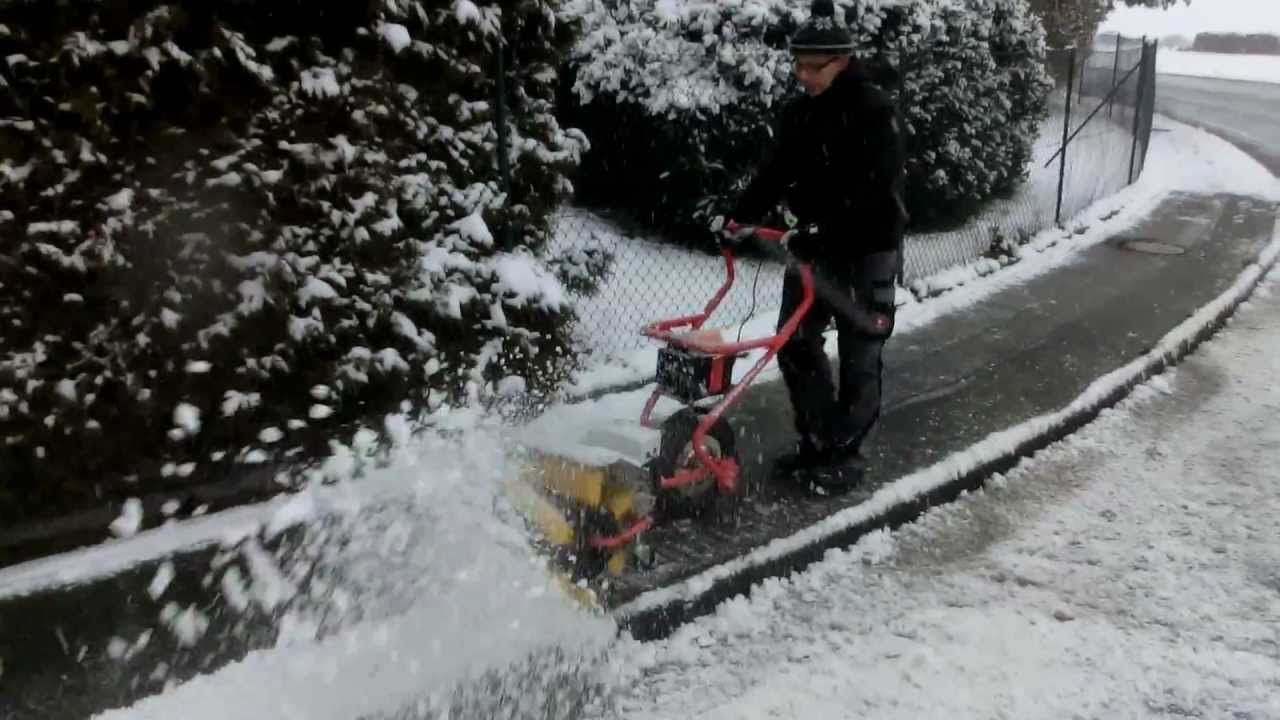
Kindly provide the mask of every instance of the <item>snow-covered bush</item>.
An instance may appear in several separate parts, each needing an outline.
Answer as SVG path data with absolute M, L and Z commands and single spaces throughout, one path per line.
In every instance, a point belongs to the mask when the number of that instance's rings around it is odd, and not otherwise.
M 572 52 L 572 103 L 560 116 L 593 139 L 577 184 L 583 201 L 626 208 L 643 220 L 673 231 L 701 229 L 703 213 L 737 191 L 767 146 L 779 105 L 795 88 L 785 41 L 807 14 L 809 2 L 796 0 L 573 0 L 567 11 L 583 23 L 582 36 Z M 883 86 L 896 93 L 909 133 L 908 205 L 918 227 L 961 218 L 982 201 L 1014 185 L 1022 175 L 1038 126 L 1045 114 L 1050 84 L 1043 68 L 1044 33 L 1023 0 L 837 0 L 837 6 L 860 43 L 859 56 Z
M 0 17 L 0 295 L 0 522 L 239 473 L 243 464 L 293 464 L 316 456 L 391 412 L 423 410 L 485 394 L 547 387 L 563 372 L 569 313 L 563 287 L 540 255 L 554 206 L 571 190 L 565 174 L 577 164 L 586 139 L 560 127 L 553 114 L 557 64 L 572 37 L 553 0 L 387 0 L 323 3 L 289 0 L 109 3 L 91 0 L 48 6 L 35 0 L 5 3 Z M 504 198 L 498 180 L 494 55 L 503 38 L 522 63 L 509 79 L 512 195 Z

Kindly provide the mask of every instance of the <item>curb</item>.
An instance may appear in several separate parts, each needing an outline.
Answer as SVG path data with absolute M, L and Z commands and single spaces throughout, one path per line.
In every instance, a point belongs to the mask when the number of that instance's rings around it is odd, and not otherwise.
M 875 530 L 897 528 L 917 519 L 933 506 L 950 502 L 983 486 L 993 474 L 1006 472 L 1022 461 L 1093 421 L 1101 412 L 1117 404 L 1142 383 L 1179 362 L 1220 330 L 1276 263 L 1280 253 L 1280 213 L 1278 209 L 1272 238 L 1255 260 L 1238 275 L 1233 285 L 1162 337 L 1151 350 L 1090 384 L 1074 401 L 1059 410 L 996 433 L 938 463 L 888 483 L 864 503 L 839 511 L 817 524 L 671 586 L 653 590 L 614 610 L 620 629 L 641 642 L 665 638 L 678 627 L 701 616 L 712 614 L 721 602 L 735 596 L 749 594 L 755 585 L 768 578 L 792 574 L 821 559 L 827 550 L 846 547 Z

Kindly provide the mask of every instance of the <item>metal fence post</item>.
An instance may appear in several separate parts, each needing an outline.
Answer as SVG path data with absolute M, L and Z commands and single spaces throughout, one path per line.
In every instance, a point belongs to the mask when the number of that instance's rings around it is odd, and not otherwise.
M 1118 73 L 1123 36 L 1117 32 L 1116 37 L 1115 51 L 1113 61 L 1113 77 L 1111 89 L 1114 89 L 1118 80 Z M 1108 117 L 1112 117 L 1114 106 L 1114 94 L 1108 106 Z
M 1087 71 L 1088 61 L 1092 54 L 1092 46 L 1080 54 L 1078 58 L 1079 66 L 1079 75 L 1077 85 L 1077 103 L 1083 104 L 1083 92 L 1086 79 L 1088 74 Z
M 1142 39 L 1142 51 L 1137 88 L 1137 95 L 1134 105 L 1134 116 L 1132 132 L 1133 136 L 1131 146 L 1131 153 L 1128 176 L 1128 184 L 1132 184 L 1139 136 L 1143 111 L 1144 96 L 1148 79 L 1149 66 L 1147 62 L 1148 52 L 1146 35 Z
M 1061 226 L 1061 218 L 1065 179 L 1065 168 L 1069 138 L 1070 124 L 1076 57 L 1076 48 L 1072 47 L 1069 54 L 1068 63 L 1068 75 L 1065 96 L 1065 112 L 1064 116 L 1061 152 L 1059 160 L 1059 174 L 1055 212 L 1055 225 Z
M 504 37 L 500 35 L 498 41 L 496 64 L 496 84 L 495 117 L 497 140 L 497 157 L 500 188 L 504 195 L 504 205 L 509 205 L 512 186 L 511 172 L 508 145 L 506 74 L 506 65 L 505 58 L 507 45 Z M 500 231 L 506 247 L 511 247 L 512 243 L 511 235 L 512 231 L 510 219 L 506 218 Z

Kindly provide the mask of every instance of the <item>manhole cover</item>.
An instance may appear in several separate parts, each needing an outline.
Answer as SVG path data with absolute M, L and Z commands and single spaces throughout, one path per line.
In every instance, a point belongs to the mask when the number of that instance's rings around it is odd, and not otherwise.
M 1120 246 L 1133 251 L 1151 254 L 1168 255 L 1180 255 L 1185 253 L 1185 249 L 1179 246 L 1152 239 L 1142 238 L 1124 238 L 1119 240 Z

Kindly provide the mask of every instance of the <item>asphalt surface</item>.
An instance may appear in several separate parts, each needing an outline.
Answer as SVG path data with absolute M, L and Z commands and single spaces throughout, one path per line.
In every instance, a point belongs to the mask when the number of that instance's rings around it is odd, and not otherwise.
M 1174 119 L 1215 133 L 1247 152 L 1276 175 L 1280 177 L 1280 84 L 1229 81 L 1160 74 L 1157 78 L 1156 102 L 1158 112 Z

